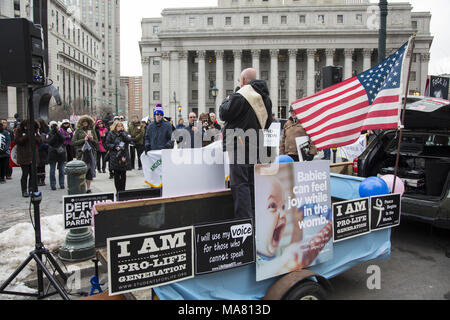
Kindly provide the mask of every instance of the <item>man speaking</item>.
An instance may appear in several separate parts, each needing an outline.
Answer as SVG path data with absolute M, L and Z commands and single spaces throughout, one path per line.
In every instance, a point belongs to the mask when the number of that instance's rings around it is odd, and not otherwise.
M 272 103 L 269 97 L 269 93 L 266 82 L 261 80 L 256 79 L 256 70 L 252 68 L 248 68 L 241 73 L 240 80 L 240 84 L 241 88 L 235 93 L 227 97 L 222 103 L 219 110 L 220 119 L 225 122 L 223 130 L 223 145 L 224 151 L 228 151 L 230 155 L 230 173 L 231 187 L 234 203 L 235 218 L 254 218 L 255 214 L 254 209 L 254 165 L 260 162 L 260 157 L 263 146 L 262 130 L 270 127 L 272 120 L 270 116 L 272 112 Z

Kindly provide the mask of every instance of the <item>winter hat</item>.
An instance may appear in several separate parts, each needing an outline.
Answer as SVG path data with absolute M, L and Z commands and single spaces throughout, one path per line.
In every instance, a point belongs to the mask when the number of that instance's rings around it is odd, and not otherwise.
M 70 121 L 68 119 L 64 119 L 62 122 L 62 124 L 69 123 L 70 125 Z
M 55 123 L 57 125 L 59 124 L 55 121 L 52 121 L 49 123 L 49 127 L 52 127 Z
M 156 113 L 161 113 L 164 117 L 164 112 L 161 104 L 157 104 L 155 108 L 153 116 L 154 115 L 155 117 Z

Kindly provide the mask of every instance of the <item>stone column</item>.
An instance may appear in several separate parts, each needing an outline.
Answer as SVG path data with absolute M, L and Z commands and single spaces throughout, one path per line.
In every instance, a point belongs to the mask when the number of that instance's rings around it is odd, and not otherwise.
M 419 88 L 421 95 L 425 94 L 427 76 L 428 76 L 429 65 L 430 57 L 430 53 L 422 53 L 420 57 L 421 65 L 420 70 L 420 74 L 419 76 L 416 72 L 416 79 L 417 83 L 420 83 L 420 88 Z M 420 78 L 417 77 L 421 76 L 420 77 Z
M 278 62 L 279 50 L 277 49 L 271 49 L 270 52 L 271 60 L 270 83 L 270 96 L 272 103 L 272 112 L 275 113 L 276 117 L 278 116 L 279 93 L 278 91 L 279 87 L 278 80 L 279 77 L 278 72 Z
M 289 105 L 300 97 L 296 97 L 296 86 L 297 62 L 297 49 L 290 49 L 289 51 L 288 49 L 289 57 L 289 82 L 288 86 L 289 90 L 289 96 L 288 94 L 289 100 Z
M 335 49 L 331 48 L 327 48 L 325 51 L 326 55 L 326 66 L 334 66 L 334 59 Z
M 182 116 L 186 123 L 187 119 L 188 109 L 189 85 L 188 64 L 188 57 L 189 55 L 187 50 L 183 50 L 179 52 L 180 68 L 180 104 L 182 107 Z
M 169 115 L 170 99 L 170 52 L 168 51 L 164 51 L 166 52 L 162 52 L 162 71 L 160 75 L 161 85 L 161 93 L 160 95 L 161 99 L 161 103 L 165 113 Z M 153 116 L 152 111 L 151 109 L 151 116 Z
M 205 61 L 206 51 L 204 50 L 199 50 L 198 52 L 197 50 L 198 58 L 198 114 L 199 112 L 198 117 L 201 113 L 206 112 L 206 82 L 205 65 Z
M 354 50 L 355 49 L 344 49 L 345 64 L 344 77 L 343 81 L 352 77 L 352 67 L 353 59 L 352 61 Z
M 17 89 L 14 87 L 7 87 L 7 92 L 8 110 L 8 118 L 13 119 L 14 119 L 14 116 L 17 112 Z
M 234 62 L 234 74 L 233 89 L 234 91 L 235 87 L 240 86 L 240 77 L 242 70 L 242 60 L 241 62 L 242 54 L 242 50 L 233 50 Z
M 252 55 L 252 65 L 255 70 L 256 68 L 257 75 L 257 79 L 260 79 L 260 57 L 261 51 L 260 49 L 256 49 L 251 51 Z
M 363 72 L 370 69 L 371 67 L 371 63 L 372 49 L 368 48 L 364 48 L 366 49 L 363 49 Z
M 215 84 L 218 90 L 218 94 L 215 100 L 216 106 L 215 104 L 216 112 L 215 110 L 216 116 L 216 118 L 218 118 L 219 110 L 219 108 L 224 98 L 225 93 L 224 92 L 224 65 L 223 61 L 224 55 L 224 50 L 217 50 L 215 51 L 216 61 L 216 84 Z
M 171 52 L 170 65 L 170 73 L 171 71 L 170 79 L 170 87 L 169 91 L 170 95 L 169 95 L 171 103 L 170 104 L 168 113 L 173 120 L 175 125 L 176 121 L 176 117 L 178 112 L 177 108 L 180 102 L 180 83 L 179 79 L 180 75 L 179 70 L 179 57 L 178 52 Z M 174 98 L 174 91 L 176 100 L 175 102 Z
M 150 97 L 151 93 L 150 82 L 150 71 L 149 73 L 150 58 L 148 57 L 142 57 L 141 61 L 142 65 L 143 74 L 142 83 L 142 112 L 144 117 L 150 115 L 150 102 L 151 98 Z
M 309 96 L 314 94 L 315 92 L 315 62 L 314 58 L 315 58 L 316 49 L 307 49 L 307 91 L 306 95 Z

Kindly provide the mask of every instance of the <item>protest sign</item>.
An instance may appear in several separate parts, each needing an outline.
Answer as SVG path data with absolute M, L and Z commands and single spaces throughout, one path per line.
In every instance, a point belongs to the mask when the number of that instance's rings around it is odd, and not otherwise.
M 340 241 L 365 234 L 370 233 L 370 215 L 369 198 L 363 198 L 354 200 L 341 202 L 337 203 L 333 203 L 333 218 L 334 242 Z
M 308 136 L 300 136 L 302 137 L 298 137 L 295 139 L 296 143 L 299 160 L 301 163 L 301 161 L 305 161 L 307 160 L 307 156 L 309 153 L 310 145 Z
M 353 159 L 357 158 L 363 153 L 367 146 L 367 137 L 364 133 L 364 135 L 361 135 L 359 139 L 354 143 L 350 145 L 340 147 L 339 150 L 339 154 L 341 158 L 346 159 L 348 160 L 346 161 L 353 161 Z
M 256 274 L 257 281 L 259 281 L 324 262 L 332 258 L 333 254 L 332 229 L 332 212 L 330 192 L 330 170 L 328 161 L 288 163 L 255 166 L 255 207 L 256 261 L 257 265 Z
M 270 129 L 264 130 L 264 147 L 274 147 L 279 148 L 280 144 L 281 127 L 281 123 L 277 122 L 273 122 L 269 128 Z
M 243 266 L 251 263 L 255 261 L 254 250 L 254 236 L 252 220 L 249 219 L 245 220 L 241 220 L 211 224 L 199 226 L 195 226 L 195 274 L 205 274 Z
M 64 227 L 66 230 L 92 226 L 91 225 L 92 217 L 92 210 L 95 204 L 100 203 L 111 202 L 115 201 L 115 193 L 99 193 L 101 194 L 76 195 L 63 196 Z
M 108 268 L 109 294 L 114 295 L 158 286 L 176 282 L 194 277 L 193 252 L 193 227 L 181 228 L 142 234 L 112 238 L 107 238 Z
M 371 230 L 376 230 L 394 227 L 400 225 L 401 201 L 401 194 L 389 194 L 387 195 L 376 196 L 370 198 L 371 216 Z
M 140 157 L 143 169 L 145 179 L 145 183 L 154 188 L 162 188 L 162 150 L 157 150 L 155 151 L 151 151 L 146 153 L 142 153 L 141 157 Z

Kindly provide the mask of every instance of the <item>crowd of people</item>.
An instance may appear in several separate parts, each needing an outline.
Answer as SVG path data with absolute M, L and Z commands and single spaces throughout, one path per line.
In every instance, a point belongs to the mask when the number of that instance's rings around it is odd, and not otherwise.
M 175 144 L 180 148 L 200 148 L 222 139 L 224 151 L 236 151 L 236 145 L 227 146 L 224 130 L 249 129 L 267 129 L 274 120 L 268 89 L 264 81 L 257 80 L 253 68 L 244 71 L 241 77 L 241 85 L 234 94 L 226 98 L 220 108 L 220 118 L 225 124 L 223 130 L 217 119 L 214 113 L 202 113 L 198 116 L 193 112 L 189 113 L 186 125 L 181 117 L 175 127 L 171 119 L 165 116 L 161 104 L 156 104 L 153 113 L 153 120 L 149 117 L 139 120 L 138 116 L 132 116 L 130 121 L 125 121 L 124 116 L 114 116 L 109 113 L 101 120 L 88 115 L 80 116 L 75 124 L 64 118 L 61 122 L 52 121 L 48 123 L 42 119 L 35 120 L 35 132 L 37 179 L 38 186 L 44 186 L 46 182 L 46 169 L 49 165 L 49 180 L 51 189 L 65 188 L 64 170 L 65 164 L 75 159 L 84 161 L 87 166 L 86 181 L 87 193 L 91 193 L 91 185 L 97 173 L 109 173 L 109 178 L 114 180 L 116 192 L 126 191 L 126 172 L 134 169 L 137 161 L 138 170 L 142 170 L 141 155 L 150 151 L 174 148 Z M 21 189 L 23 197 L 29 197 L 31 189 L 30 182 L 32 157 L 29 133 L 29 120 L 16 121 L 13 129 L 8 127 L 6 119 L 0 123 L 0 184 L 11 179 L 12 169 L 10 165 L 11 143 L 15 143 L 17 150 L 16 163 L 22 168 Z M 252 198 L 247 187 L 251 186 L 253 166 L 248 163 L 248 146 L 246 146 L 246 164 L 233 163 L 230 167 L 232 192 L 235 199 L 237 215 L 241 217 L 253 216 L 253 204 L 247 201 Z M 286 154 L 292 157 L 295 161 L 299 160 L 295 138 L 307 134 L 296 117 L 295 113 L 291 108 L 290 117 L 284 126 L 280 144 L 279 154 Z M 312 160 L 317 151 L 311 141 L 308 155 L 305 160 Z M 176 129 L 178 135 L 172 135 Z

